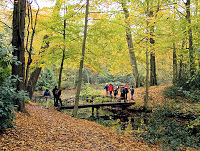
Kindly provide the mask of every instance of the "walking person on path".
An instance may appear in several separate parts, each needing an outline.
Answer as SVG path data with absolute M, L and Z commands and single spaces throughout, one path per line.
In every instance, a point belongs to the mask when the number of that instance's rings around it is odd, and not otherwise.
M 110 97 L 112 98 L 113 85 L 110 83 L 108 90 L 110 93 Z
M 56 103 L 58 106 L 58 101 L 59 101 L 61 106 L 64 106 L 62 104 L 61 95 L 62 89 L 59 89 L 56 96 Z
M 134 90 L 133 85 L 130 89 L 131 95 L 131 100 L 134 100 L 133 96 L 134 92 Z
M 46 89 L 44 92 L 44 96 L 46 99 L 46 108 L 48 108 L 48 106 L 50 99 L 47 99 L 51 97 L 51 94 L 49 89 Z
M 125 96 L 125 100 L 127 100 L 127 94 L 129 93 L 128 88 L 128 86 L 126 85 L 124 85 Z
M 108 92 L 109 86 L 107 82 L 106 85 L 105 84 L 104 88 L 106 91 L 106 96 L 108 96 Z
M 120 89 L 121 95 L 120 94 L 121 100 L 125 100 L 125 91 L 123 85 Z
M 55 107 L 59 104 L 56 104 L 56 97 L 58 90 L 57 86 L 55 86 L 55 87 L 52 91 L 54 98 L 54 105 Z
M 114 88 L 114 98 L 116 98 L 116 96 L 118 93 L 119 86 L 117 84 Z

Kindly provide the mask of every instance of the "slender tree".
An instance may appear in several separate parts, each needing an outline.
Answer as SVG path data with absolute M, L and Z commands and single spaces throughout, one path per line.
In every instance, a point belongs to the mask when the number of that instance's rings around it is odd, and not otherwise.
M 122 0 L 121 2 L 124 14 L 125 14 L 126 30 L 126 39 L 128 44 L 129 52 L 130 60 L 132 68 L 133 76 L 135 77 L 136 87 L 139 87 L 140 85 L 139 73 L 138 72 L 137 63 L 134 50 L 132 36 L 131 31 L 131 27 L 128 20 L 129 20 L 129 12 L 127 8 L 126 0 Z
M 149 56 L 148 43 L 149 39 L 147 37 L 146 44 L 146 72 L 145 87 L 146 88 L 145 92 L 144 105 L 144 109 L 147 109 L 147 105 L 149 97 Z M 147 4 L 146 16 L 149 16 L 149 0 L 146 0 Z M 147 36 L 149 33 L 149 22 L 147 19 L 147 28 L 146 32 L 147 30 Z
M 89 6 L 89 0 L 87 0 L 86 8 L 85 17 L 85 21 L 84 34 L 82 46 L 82 56 L 80 62 L 79 72 L 78 81 L 76 95 L 75 99 L 75 103 L 73 111 L 73 113 L 72 113 L 74 117 L 76 117 L 78 112 L 79 98 L 81 89 L 82 79 L 82 74 L 83 66 L 85 55 L 85 49 L 87 34 L 88 22 Z
M 27 86 L 29 75 L 30 66 L 32 62 L 32 56 L 33 48 L 33 44 L 34 36 L 36 31 L 37 19 L 39 11 L 39 6 L 37 2 L 38 1 L 35 1 L 38 7 L 37 11 L 36 12 L 35 18 L 35 22 L 33 22 L 33 17 L 32 8 L 30 2 L 28 2 L 28 15 L 27 13 L 28 17 L 27 33 L 27 36 L 26 45 L 25 49 L 28 54 L 28 59 L 26 67 L 25 81 L 25 85 L 27 89 Z M 29 37 L 30 35 L 30 30 L 29 32 L 30 28 L 29 30 L 30 27 L 32 32 L 31 36 L 32 37 Z M 30 42 L 29 43 L 29 38 L 30 38 Z
M 62 87 L 61 86 L 62 78 L 62 74 L 64 62 L 66 54 L 66 47 L 65 43 L 66 37 L 66 19 L 65 17 L 63 22 L 64 22 L 63 26 L 64 24 L 63 31 L 63 35 L 64 47 L 62 53 L 62 58 L 61 62 L 59 75 L 58 88 Z M 64 18 L 66 14 L 66 9 L 68 8 L 64 8 Z
M 191 11 L 190 6 L 191 8 L 190 4 L 191 6 L 191 0 L 187 0 L 185 4 L 186 8 L 186 19 L 188 23 L 188 32 L 189 48 L 189 52 L 190 68 L 190 76 L 194 75 L 196 69 L 195 62 L 195 52 L 193 46 L 193 38 L 192 34 L 191 21 Z

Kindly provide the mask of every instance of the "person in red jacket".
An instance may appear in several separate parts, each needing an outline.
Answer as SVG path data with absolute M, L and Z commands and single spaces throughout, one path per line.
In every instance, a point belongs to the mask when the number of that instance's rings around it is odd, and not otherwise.
M 110 93 L 110 97 L 112 98 L 113 85 L 110 83 L 108 90 Z

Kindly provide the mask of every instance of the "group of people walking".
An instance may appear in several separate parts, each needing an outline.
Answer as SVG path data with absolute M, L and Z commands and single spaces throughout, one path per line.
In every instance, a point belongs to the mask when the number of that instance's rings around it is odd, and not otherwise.
M 121 84 L 120 88 L 118 85 L 113 86 L 111 83 L 109 85 L 107 82 L 104 88 L 106 91 L 106 96 L 108 96 L 108 92 L 110 96 L 112 99 L 112 92 L 114 93 L 114 97 L 115 99 L 118 94 L 119 89 L 120 91 L 120 98 L 123 100 L 127 100 L 127 95 L 129 92 L 129 90 L 130 90 L 131 94 L 131 100 L 134 100 L 133 96 L 134 92 L 134 88 L 132 85 L 130 89 L 129 89 L 128 90 L 128 86 L 126 84 L 122 86 Z
M 58 102 L 60 102 L 61 107 L 62 105 L 61 95 L 62 89 L 58 89 L 56 85 L 55 87 L 52 91 L 54 98 L 54 106 L 57 107 L 58 106 Z M 47 102 L 46 106 L 48 107 L 49 102 L 48 98 L 51 97 L 51 94 L 49 89 L 46 89 L 44 92 L 44 97 L 45 97 Z

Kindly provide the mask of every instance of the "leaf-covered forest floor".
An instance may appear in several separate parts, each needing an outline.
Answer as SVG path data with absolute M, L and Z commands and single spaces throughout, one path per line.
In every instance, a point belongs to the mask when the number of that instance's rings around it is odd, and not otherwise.
M 128 135 L 119 134 L 106 127 L 100 125 L 94 122 L 89 121 L 80 119 L 73 118 L 68 115 L 62 113 L 52 108 L 46 109 L 42 106 L 32 103 L 26 104 L 26 108 L 30 114 L 30 116 L 26 116 L 21 113 L 16 113 L 17 118 L 13 121 L 16 123 L 16 127 L 8 129 L 0 138 L 0 149 L 9 151 L 14 150 L 40 150 L 44 151 L 49 150 L 96 150 L 122 150 L 126 151 L 131 150 L 142 150 L 146 151 L 149 147 L 143 142 L 139 142 L 134 138 L 132 136 Z M 154 150 L 158 150 L 158 148 L 154 148 Z
M 16 126 L 5 131 L 0 137 L 0 150 L 10 151 L 13 150 L 37 150 L 46 151 L 51 150 L 55 151 L 70 150 L 92 150 L 96 151 L 100 150 L 115 151 L 129 151 L 129 150 L 133 151 L 162 150 L 156 145 L 148 146 L 146 142 L 135 138 L 130 135 L 126 134 L 119 134 L 107 127 L 102 126 L 97 123 L 90 121 L 74 118 L 66 114 L 60 112 L 51 107 L 47 109 L 43 106 L 34 103 L 26 104 L 26 108 L 30 115 L 31 116 L 27 116 L 21 113 L 16 112 L 16 118 L 14 121 L 16 124 Z M 159 86 L 155 87 L 150 87 L 150 98 L 149 105 L 152 105 L 154 103 L 162 103 L 163 98 L 162 93 L 163 89 L 167 86 Z M 135 91 L 134 98 L 136 103 L 140 104 L 143 100 L 145 92 L 145 88 L 136 88 Z
M 31 116 L 27 116 L 21 113 L 16 112 L 16 119 L 14 119 L 16 126 L 5 131 L 0 137 L 0 150 L 4 150 L 8 151 L 15 150 L 40 150 L 44 151 L 49 150 L 87 150 L 110 150 L 108 151 L 115 150 L 115 151 L 120 150 L 128 151 L 131 150 L 136 151 L 149 150 L 150 148 L 153 150 L 161 150 L 157 147 L 149 147 L 143 140 L 142 142 L 137 140 L 133 137 L 129 135 L 121 134 L 115 132 L 109 128 L 105 127 L 94 122 L 85 120 L 79 119 L 74 118 L 66 114 L 60 112 L 51 107 L 48 109 L 40 105 L 34 103 L 26 104 L 26 108 L 30 115 Z M 135 101 L 137 97 L 140 98 L 140 91 L 138 90 L 135 95 Z

